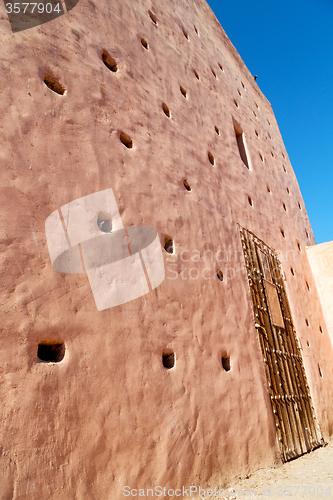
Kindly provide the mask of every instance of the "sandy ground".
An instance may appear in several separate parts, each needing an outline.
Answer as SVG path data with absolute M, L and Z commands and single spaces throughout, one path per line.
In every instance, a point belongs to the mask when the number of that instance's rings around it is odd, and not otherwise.
M 277 467 L 267 467 L 257 471 L 249 476 L 248 478 L 239 480 L 225 489 L 225 495 L 219 496 L 212 496 L 209 498 L 219 499 L 238 500 L 243 497 L 247 498 L 260 497 L 275 499 L 281 499 L 287 497 L 311 499 L 312 498 L 333 499 L 333 444 L 332 442 L 326 446 L 318 449 L 297 459 Z M 208 498 L 209 492 L 206 491 L 206 495 L 197 498 L 203 499 Z

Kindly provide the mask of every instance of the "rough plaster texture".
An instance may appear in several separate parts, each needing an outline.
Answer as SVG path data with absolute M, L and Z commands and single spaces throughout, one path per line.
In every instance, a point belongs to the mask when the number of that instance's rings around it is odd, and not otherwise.
M 317 290 L 322 306 L 327 328 L 333 345 L 333 242 L 329 242 L 309 247 L 306 250 L 315 281 Z
M 136 1 L 81 0 L 79 5 L 59 20 L 13 35 L 1 2 L 0 201 L 1 364 L 1 426 L 0 499 L 71 499 L 122 498 L 123 485 L 150 487 L 158 485 L 174 488 L 190 484 L 219 485 L 259 467 L 278 462 L 280 458 L 244 264 L 237 223 L 250 230 L 279 253 L 286 276 L 286 285 L 297 333 L 302 344 L 305 366 L 321 430 L 327 441 L 333 432 L 332 349 L 317 295 L 306 289 L 306 281 L 316 289 L 304 248 L 315 243 L 302 197 L 270 106 L 204 0 Z M 86 275 L 61 274 L 52 268 L 45 237 L 45 219 L 55 210 L 73 200 L 112 187 L 123 224 L 156 228 L 163 246 L 165 235 L 174 238 L 175 256 L 164 252 L 166 279 L 156 290 L 134 301 L 98 313 Z M 39 341 L 65 341 L 66 355 L 60 363 L 42 363 L 36 358 Z M 243 164 L 237 147 L 233 119 L 244 131 L 251 169 Z M 67 90 L 63 96 L 50 91 L 43 82 L 45 74 L 57 79 Z M 162 353 L 167 347 L 175 352 L 176 366 L 169 371 L 162 366 Z M 113 73 L 102 63 L 102 50 L 107 50 L 117 63 L 118 71 Z M 220 362 L 222 353 L 230 354 L 231 370 L 225 373 Z M 120 131 L 129 135 L 134 144 L 129 150 L 120 140 Z M 223 283 L 215 277 L 220 267 L 225 275 Z M 162 111 L 162 102 L 170 108 L 170 118 Z M 319 360 L 325 377 L 320 378 L 317 366 Z M 157 26 L 152 22 L 148 9 L 157 17 Z M 208 160 L 208 151 L 214 156 L 214 166 Z M 148 43 L 148 50 L 141 44 L 141 37 Z M 187 91 L 187 99 L 180 91 L 180 85 Z M 184 178 L 192 188 L 184 189 Z

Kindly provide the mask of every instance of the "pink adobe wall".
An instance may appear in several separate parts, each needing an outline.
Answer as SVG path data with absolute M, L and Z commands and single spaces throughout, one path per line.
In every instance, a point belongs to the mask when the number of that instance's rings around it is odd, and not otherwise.
M 173 488 L 194 484 L 220 486 L 259 467 L 278 462 L 280 458 L 244 264 L 237 223 L 250 230 L 280 254 L 296 330 L 302 344 L 304 361 L 319 424 L 326 441 L 332 436 L 332 349 L 305 249 L 315 243 L 301 194 L 270 105 L 204 1 L 136 2 L 83 0 L 67 15 L 35 29 L 12 35 L 1 3 L 1 60 L 0 147 L 1 177 L 0 268 L 1 298 L 1 432 L 2 453 L 0 498 L 24 498 L 28 487 L 30 498 L 121 498 L 124 485 L 147 487 L 159 485 Z M 70 201 L 112 187 L 124 226 L 145 225 L 157 229 L 162 245 L 166 235 L 174 238 L 175 256 L 163 252 L 167 277 L 157 289 L 134 301 L 98 313 L 86 275 L 57 273 L 51 266 L 45 235 L 45 219 L 55 210 Z M 61 363 L 41 363 L 36 356 L 39 341 L 61 340 L 66 344 L 66 355 Z M 237 148 L 233 120 L 239 123 L 245 135 L 251 169 L 245 168 Z M 48 90 L 42 79 L 50 73 L 67 88 L 63 97 Z M 177 362 L 172 370 L 164 369 L 161 358 L 165 348 L 174 350 Z M 104 49 L 117 61 L 118 72 L 109 71 L 100 58 Z M 121 131 L 129 135 L 134 145 L 130 150 L 118 140 Z M 230 354 L 231 370 L 225 373 L 221 365 L 221 354 Z M 163 102 L 170 108 L 170 119 L 162 111 Z M 216 279 L 217 269 L 222 268 L 224 281 Z M 325 377 L 320 378 L 317 366 L 319 361 Z M 148 10 L 156 15 L 157 25 L 152 22 Z M 183 180 L 187 179 L 192 191 L 185 190 Z M 214 166 L 208 160 L 208 151 L 214 156 Z M 187 91 L 187 99 L 180 93 L 180 85 Z M 149 51 L 141 43 L 141 37 L 148 43 Z

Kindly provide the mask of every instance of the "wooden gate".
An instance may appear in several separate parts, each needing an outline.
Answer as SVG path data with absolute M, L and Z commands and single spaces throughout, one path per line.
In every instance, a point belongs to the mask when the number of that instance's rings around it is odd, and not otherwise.
M 324 444 L 316 418 L 304 367 L 299 344 L 294 327 L 289 304 L 284 284 L 282 268 L 278 257 L 260 240 L 244 228 L 240 228 L 240 232 L 253 304 L 255 324 L 258 334 L 263 357 L 268 387 L 276 429 L 283 460 L 288 461 L 314 449 Z

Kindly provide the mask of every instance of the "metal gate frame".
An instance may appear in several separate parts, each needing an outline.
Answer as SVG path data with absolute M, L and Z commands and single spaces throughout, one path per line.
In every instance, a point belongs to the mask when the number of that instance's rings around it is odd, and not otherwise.
M 285 287 L 282 266 L 276 254 L 262 241 L 249 231 L 239 226 L 240 233 L 252 300 L 256 327 L 262 352 L 267 382 L 276 430 L 283 461 L 288 461 L 325 444 L 317 421 L 304 367 L 299 343 L 293 323 L 290 307 Z

